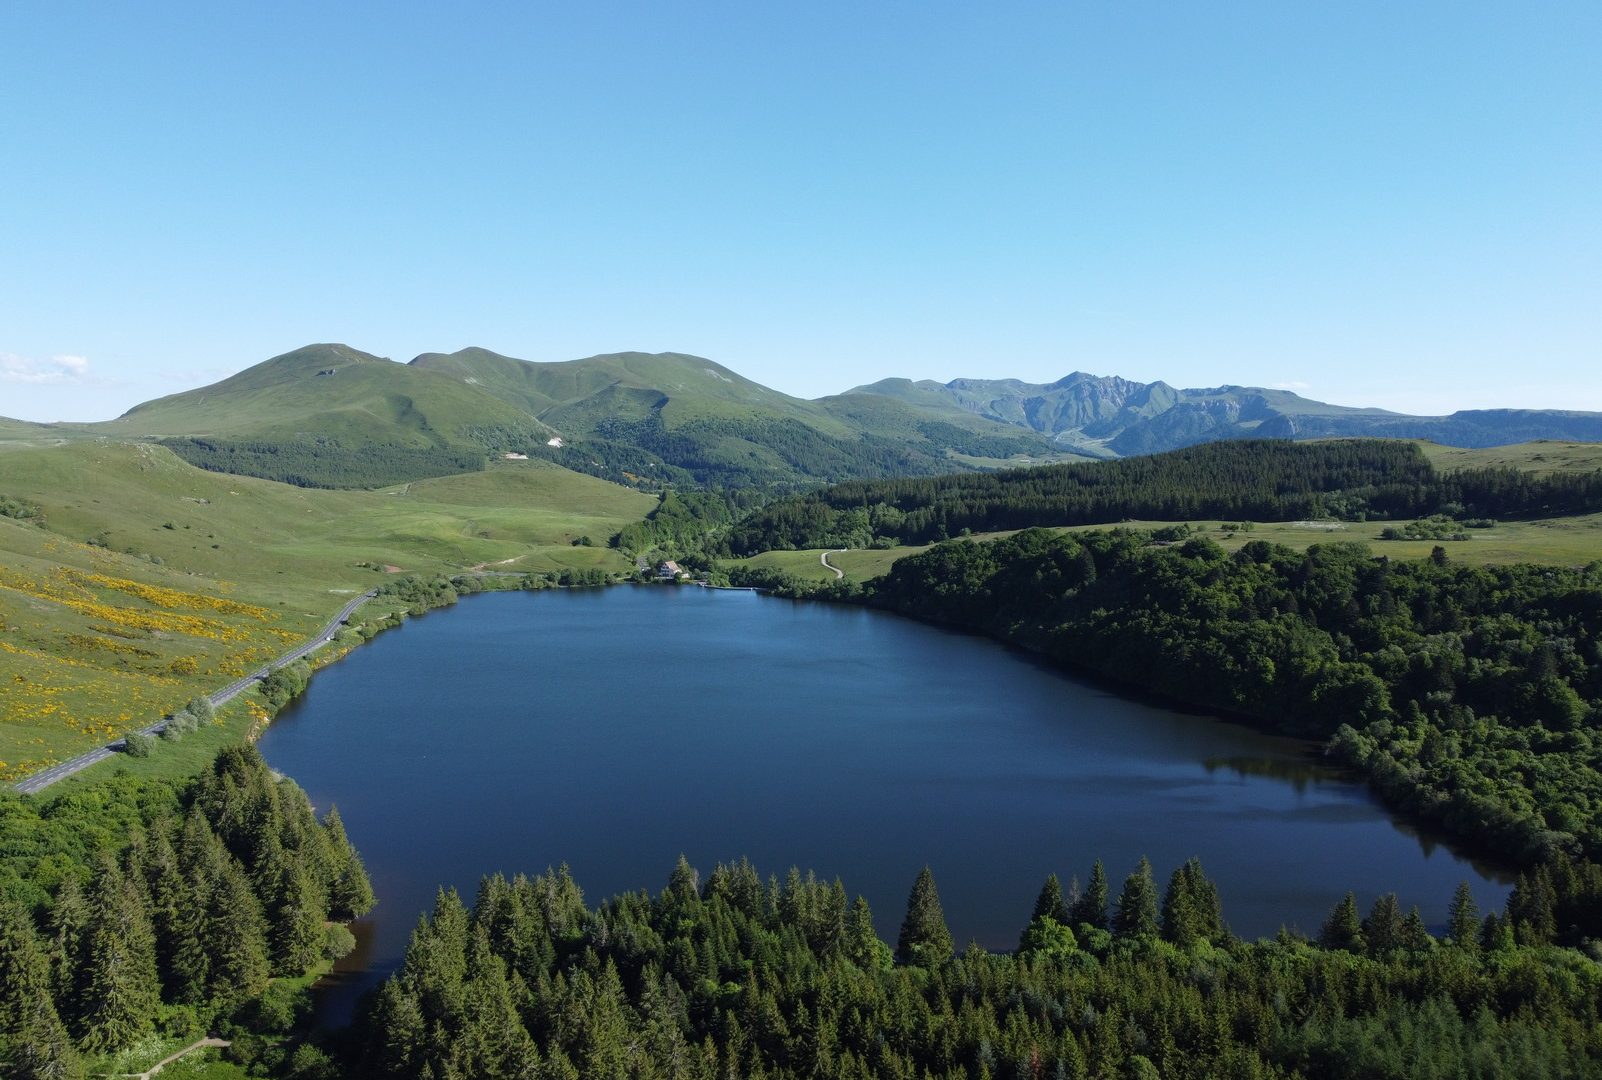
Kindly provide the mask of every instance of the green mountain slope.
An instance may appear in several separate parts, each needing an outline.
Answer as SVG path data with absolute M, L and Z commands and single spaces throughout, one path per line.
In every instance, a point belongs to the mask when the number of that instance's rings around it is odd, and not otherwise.
M 792 484 L 857 477 L 942 472 L 965 467 L 960 455 L 1000 459 L 1054 456 L 1046 440 L 995 420 L 952 410 L 944 417 L 927 416 L 898 402 L 859 397 L 807 401 L 774 391 L 707 359 L 680 353 L 616 353 L 559 363 L 532 363 L 475 348 L 449 354 L 423 354 L 411 366 L 468 382 L 526 410 L 553 429 L 567 446 L 533 448 L 532 452 L 567 466 L 635 484 L 663 481 L 689 481 L 722 486 Z
M 151 436 L 309 436 L 356 441 L 383 441 L 415 446 L 483 445 L 486 432 L 502 427 L 537 435 L 542 429 L 525 410 L 470 382 L 363 353 L 342 345 L 313 345 L 270 359 L 218 383 L 136 406 L 114 423 L 120 434 Z
M 86 428 L 119 437 L 157 437 L 188 461 L 209 469 L 320 487 L 372 487 L 417 478 L 482 469 L 488 453 L 543 440 L 550 432 L 525 410 L 470 382 L 377 357 L 340 345 L 313 345 L 273 358 L 215 384 L 142 404 L 115 421 Z

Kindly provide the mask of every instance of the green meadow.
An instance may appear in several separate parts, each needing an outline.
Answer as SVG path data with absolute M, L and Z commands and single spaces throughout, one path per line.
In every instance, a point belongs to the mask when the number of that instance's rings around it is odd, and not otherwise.
M 311 636 L 347 599 L 400 573 L 537 572 L 593 569 L 628 572 L 633 564 L 605 546 L 607 536 L 656 505 L 653 497 L 540 462 L 498 462 L 486 471 L 368 491 L 306 489 L 193 468 L 159 445 L 87 439 L 49 447 L 20 442 L 0 443 L 0 496 L 30 508 L 24 520 L 0 515 L 0 684 L 0 779 L 15 779 L 153 722 L 198 694 L 214 690 Z

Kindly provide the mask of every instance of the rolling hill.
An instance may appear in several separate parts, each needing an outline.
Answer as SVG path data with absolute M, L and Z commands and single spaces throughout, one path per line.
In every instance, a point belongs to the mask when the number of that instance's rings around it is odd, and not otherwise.
M 1224 439 L 1374 437 L 1429 440 L 1452 447 L 1481 448 L 1539 439 L 1602 440 L 1602 414 L 1543 410 L 1483 410 L 1428 417 L 1322 403 L 1283 390 L 1233 386 L 1191 390 L 1077 372 L 1048 385 L 1009 379 L 959 379 L 946 383 L 891 378 L 816 400 L 797 399 L 752 381 L 724 366 L 692 354 L 623 352 L 552 363 L 529 362 L 477 347 L 396 362 L 336 344 L 321 343 L 275 357 L 215 384 L 141 404 L 113 422 L 84 425 L 40 425 L 0 419 L 0 436 L 37 442 L 97 435 L 158 440 L 189 462 L 211 470 L 317 487 L 367 488 L 482 469 L 489 460 L 514 452 L 644 490 L 676 485 L 792 491 L 828 483 L 1146 455 Z
M 809 402 L 771 390 L 707 359 L 676 353 L 618 353 L 559 363 L 531 363 L 475 347 L 450 354 L 426 353 L 404 365 L 341 345 L 322 344 L 285 353 L 212 385 L 148 402 L 105 424 L 18 427 L 18 434 L 106 435 L 159 440 L 187 461 L 210 470 L 273 479 L 308 487 L 366 488 L 481 469 L 491 457 L 516 452 L 642 489 L 678 483 L 718 486 L 809 486 L 821 481 L 962 470 L 981 458 L 1018 464 L 1062 458 L 1041 435 L 959 411 L 936 417 L 894 402 L 867 400 Z
M 566 466 L 635 484 L 669 479 L 723 486 L 794 484 L 846 478 L 942 472 L 965 467 L 961 455 L 1027 460 L 1056 458 L 1047 440 L 986 417 L 960 414 L 933 416 L 897 402 L 804 400 L 764 387 L 713 361 L 682 353 L 615 353 L 558 363 L 532 363 L 475 348 L 449 354 L 422 354 L 411 366 L 451 375 L 515 403 L 555 430 L 567 445 L 559 448 L 536 447 L 534 452 Z

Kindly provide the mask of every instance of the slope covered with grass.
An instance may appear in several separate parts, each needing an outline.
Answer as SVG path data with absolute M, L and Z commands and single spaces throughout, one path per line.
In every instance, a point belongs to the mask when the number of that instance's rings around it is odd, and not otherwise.
M 199 470 L 155 444 L 89 440 L 53 448 L 16 447 L 0 452 L 0 495 L 17 513 L 0 515 L 0 619 L 5 625 L 0 680 L 7 688 L 0 716 L 0 776 L 15 777 L 105 742 L 132 726 L 144 726 L 191 697 L 216 688 L 305 639 L 351 596 L 386 581 L 393 570 L 424 573 L 457 572 L 480 566 L 518 573 L 598 568 L 625 571 L 632 565 L 605 546 L 574 546 L 580 537 L 604 538 L 652 509 L 655 499 L 536 461 L 498 464 L 487 471 L 369 492 L 312 490 Z

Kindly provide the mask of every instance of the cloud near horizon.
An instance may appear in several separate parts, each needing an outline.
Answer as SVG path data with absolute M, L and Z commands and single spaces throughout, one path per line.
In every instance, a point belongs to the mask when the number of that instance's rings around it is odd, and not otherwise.
M 1310 389 L 1310 383 L 1293 380 L 1277 382 L 1272 384 L 1273 388 L 1291 391 L 1301 391 Z
M 53 356 L 43 361 L 8 353 L 0 353 L 0 381 L 43 384 L 81 381 L 88 376 L 90 363 L 86 357 L 65 354 Z

